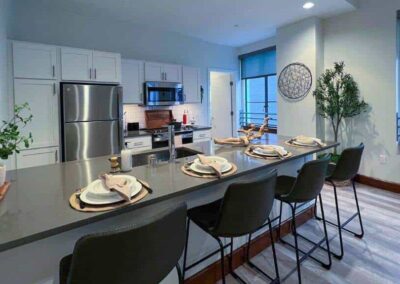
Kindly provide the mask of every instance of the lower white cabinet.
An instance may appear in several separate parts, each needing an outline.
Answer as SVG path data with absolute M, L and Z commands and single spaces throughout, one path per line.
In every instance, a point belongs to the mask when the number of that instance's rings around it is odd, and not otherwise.
M 55 164 L 59 162 L 59 147 L 48 147 L 50 148 L 30 149 L 26 150 L 22 150 L 17 156 L 17 169 L 21 169 L 31 167 L 47 165 Z
M 125 140 L 125 146 L 126 148 L 131 150 L 132 153 L 137 152 L 148 150 L 150 150 L 152 149 L 152 145 L 151 136 L 141 136 L 143 137 L 127 138 Z
M 193 134 L 193 142 L 200 142 L 207 141 L 211 140 L 211 130 L 203 130 L 199 131 L 194 131 Z

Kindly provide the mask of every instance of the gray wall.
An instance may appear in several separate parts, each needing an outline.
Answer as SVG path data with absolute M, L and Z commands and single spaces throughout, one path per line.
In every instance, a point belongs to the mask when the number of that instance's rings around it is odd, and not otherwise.
M 0 0 L 0 121 L 7 119 L 8 115 L 8 106 L 7 83 L 7 31 L 6 33 L 7 28 L 7 24 L 8 14 L 7 15 L 8 8 L 8 4 L 7 0 Z

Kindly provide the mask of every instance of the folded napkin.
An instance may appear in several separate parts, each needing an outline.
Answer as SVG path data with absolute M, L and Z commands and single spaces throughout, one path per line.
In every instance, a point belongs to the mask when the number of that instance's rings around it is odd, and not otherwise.
M 288 141 L 291 142 L 296 141 L 300 142 L 306 140 L 310 140 L 315 143 L 319 146 L 322 147 L 326 146 L 327 145 L 320 140 L 322 139 L 311 137 L 306 136 L 302 135 L 300 135 L 295 137 Z
M 104 173 L 99 176 L 99 177 L 103 182 L 104 186 L 111 191 L 118 193 L 124 200 L 129 201 L 130 201 L 131 194 L 131 190 L 130 186 L 125 178 L 117 177 L 119 176 L 114 176 Z
M 253 151 L 258 148 L 259 149 L 267 150 L 268 151 L 272 151 L 276 153 L 280 158 L 284 158 L 287 153 L 285 150 L 279 147 L 274 147 L 270 145 L 254 145 L 250 147 Z
M 216 161 L 209 160 L 205 155 L 199 154 L 197 155 L 200 161 L 203 165 L 206 165 L 210 167 L 215 173 L 219 179 L 222 175 L 222 164 Z

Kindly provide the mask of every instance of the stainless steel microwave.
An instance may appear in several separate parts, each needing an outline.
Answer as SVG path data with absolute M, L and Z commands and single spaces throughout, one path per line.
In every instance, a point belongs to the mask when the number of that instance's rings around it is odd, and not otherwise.
M 184 102 L 183 87 L 181 83 L 159 82 L 144 82 L 145 96 L 145 105 L 152 106 L 167 106 L 183 104 Z

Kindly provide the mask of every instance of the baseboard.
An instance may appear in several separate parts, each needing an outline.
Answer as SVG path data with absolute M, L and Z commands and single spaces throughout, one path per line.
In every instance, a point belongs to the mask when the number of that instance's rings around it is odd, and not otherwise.
M 392 182 L 390 182 L 374 178 L 362 175 L 357 175 L 355 179 L 357 182 L 370 186 L 389 191 L 397 193 L 400 193 L 400 184 Z
M 185 284 L 214 284 L 222 278 L 221 275 L 220 261 L 216 261 L 196 274 L 185 280 Z M 251 244 L 250 256 L 252 257 L 258 254 L 264 250 L 271 245 L 271 241 L 269 232 L 267 231 L 253 240 Z M 246 246 L 244 245 L 235 250 L 233 253 L 233 267 L 236 268 L 244 264 L 244 259 L 246 252 Z M 296 217 L 296 223 L 299 225 L 303 224 L 314 216 L 313 207 L 311 207 Z M 282 224 L 281 231 L 281 236 L 287 235 L 291 230 L 291 222 L 292 221 L 288 220 Z M 228 259 L 226 255 L 225 260 L 225 273 L 228 274 Z M 274 240 L 278 239 L 277 238 L 277 229 L 274 229 L 273 236 Z

